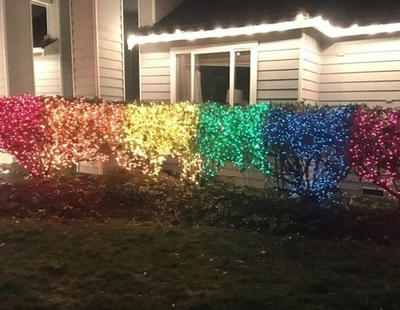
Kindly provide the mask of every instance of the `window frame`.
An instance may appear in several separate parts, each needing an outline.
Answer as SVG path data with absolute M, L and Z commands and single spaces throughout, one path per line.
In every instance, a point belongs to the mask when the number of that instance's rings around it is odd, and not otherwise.
M 249 104 L 256 103 L 257 99 L 257 80 L 258 42 L 247 42 L 243 43 L 224 45 L 213 45 L 193 46 L 170 48 L 170 98 L 171 102 L 176 102 L 176 56 L 179 54 L 190 54 L 191 72 L 191 96 L 190 101 L 194 102 L 194 93 L 195 61 L 196 55 L 214 53 L 219 53 L 228 52 L 230 61 L 229 70 L 229 105 L 234 106 L 234 94 L 235 72 L 235 53 L 242 51 L 250 51 L 250 74 L 249 97 Z

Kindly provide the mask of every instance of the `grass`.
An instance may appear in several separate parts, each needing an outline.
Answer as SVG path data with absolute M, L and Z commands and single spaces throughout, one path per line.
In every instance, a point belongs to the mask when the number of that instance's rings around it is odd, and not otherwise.
M 102 222 L 91 220 L 77 220 L 63 223 L 59 221 L 18 220 L 10 219 L 0 219 L 0 298 L 2 310 L 15 309 L 272 309 L 397 309 L 400 302 L 400 248 L 364 245 L 352 242 L 307 238 L 296 235 L 283 236 L 253 233 L 230 229 L 206 227 L 170 226 L 152 223 L 138 223 L 126 220 L 113 219 Z

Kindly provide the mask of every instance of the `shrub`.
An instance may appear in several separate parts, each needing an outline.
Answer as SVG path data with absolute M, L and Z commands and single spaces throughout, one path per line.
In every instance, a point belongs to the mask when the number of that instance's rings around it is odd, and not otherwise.
M 197 105 L 187 102 L 181 103 L 161 103 L 133 104 L 129 105 L 126 111 L 124 127 L 124 160 L 120 160 L 126 167 L 135 168 L 141 168 L 147 174 L 154 175 L 158 175 L 161 170 L 163 164 L 168 157 L 176 158 L 182 166 L 182 170 L 181 177 L 195 182 L 199 173 L 200 165 L 200 158 L 192 148 L 192 144 L 196 133 L 198 121 L 198 109 Z
M 43 147 L 43 160 L 47 175 L 51 175 L 63 168 L 69 168 L 83 161 L 87 162 L 106 161 L 115 154 L 116 149 L 120 147 L 122 142 L 124 115 L 125 106 L 120 104 L 112 104 L 104 102 L 96 103 L 89 103 L 82 99 L 70 101 L 60 98 L 48 98 L 45 100 L 46 116 L 43 122 L 46 129 L 47 137 L 47 142 Z
M 327 107 L 311 108 L 301 113 L 293 112 L 281 107 L 274 107 L 264 130 L 266 148 L 270 149 L 276 181 L 281 190 L 286 188 L 293 194 L 304 197 L 321 200 L 332 195 L 333 191 L 341 180 L 347 175 L 349 168 L 345 155 L 350 133 L 354 106 L 344 107 Z
M 354 130 L 351 139 L 351 144 L 349 148 L 349 154 L 353 169 L 362 180 L 370 182 L 382 188 L 393 197 L 400 199 L 400 127 L 400 111 L 391 109 L 384 110 L 363 108 L 358 110 L 355 117 L 355 121 Z
M 42 161 L 42 157 L 44 145 L 48 143 L 47 136 L 43 123 L 45 112 L 45 106 L 42 99 L 38 97 L 32 97 L 28 95 L 17 96 L 19 97 L 0 98 L 0 150 L 14 156 L 22 166 L 24 166 L 33 176 L 43 176 L 45 173 L 45 168 Z
M 203 178 L 208 179 L 213 177 L 225 166 L 226 162 L 230 162 L 235 166 L 243 170 L 253 167 L 258 169 L 266 176 L 269 172 L 269 167 L 266 162 L 267 150 L 264 146 L 262 134 L 262 126 L 268 116 L 270 107 L 269 104 L 261 104 L 251 105 L 247 108 L 237 106 L 232 108 L 212 103 L 206 103 L 201 106 L 199 120 L 199 124 L 196 139 L 197 150 L 203 159 Z

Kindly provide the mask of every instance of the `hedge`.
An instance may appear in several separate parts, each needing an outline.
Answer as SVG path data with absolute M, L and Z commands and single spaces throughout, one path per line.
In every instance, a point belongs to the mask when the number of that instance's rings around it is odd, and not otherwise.
M 209 102 L 198 104 L 186 102 L 172 103 L 153 102 L 149 103 L 128 103 L 90 102 L 83 99 L 68 100 L 60 97 L 35 97 L 23 95 L 18 97 L 0 98 L 0 150 L 12 154 L 21 165 L 34 177 L 46 177 L 56 175 L 65 168 L 69 168 L 83 161 L 89 162 L 104 161 L 115 158 L 121 167 L 128 169 L 141 169 L 144 173 L 155 176 L 160 173 L 162 165 L 168 157 L 176 158 L 181 166 L 181 179 L 195 182 L 211 179 L 229 162 L 236 166 L 242 171 L 252 168 L 258 169 L 267 178 L 273 178 L 279 189 L 303 197 L 321 200 L 331 196 L 340 182 L 352 170 L 362 179 L 381 187 L 391 196 L 400 198 L 400 109 L 371 109 L 357 105 L 312 107 L 308 106 L 278 106 L 267 103 L 254 104 L 247 107 L 230 107 Z

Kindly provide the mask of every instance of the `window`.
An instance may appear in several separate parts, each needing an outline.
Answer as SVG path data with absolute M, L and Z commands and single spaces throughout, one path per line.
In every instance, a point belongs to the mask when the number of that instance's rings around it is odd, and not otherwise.
M 46 42 L 48 32 L 47 15 L 47 9 L 46 5 L 32 4 L 32 25 L 33 39 L 33 43 L 34 47 L 44 47 L 44 42 Z
M 226 46 L 197 48 L 189 50 L 177 49 L 171 51 L 172 62 L 171 73 L 171 101 L 177 101 L 188 100 L 199 102 L 213 101 L 233 105 L 245 105 L 256 101 L 256 71 L 257 73 L 256 49 L 257 43 Z
M 199 54 L 195 56 L 195 73 L 194 77 L 195 81 L 194 86 L 194 101 L 199 102 L 213 101 L 221 103 L 229 103 L 229 99 L 230 67 L 230 56 L 229 52 L 222 52 L 220 53 L 209 53 Z

